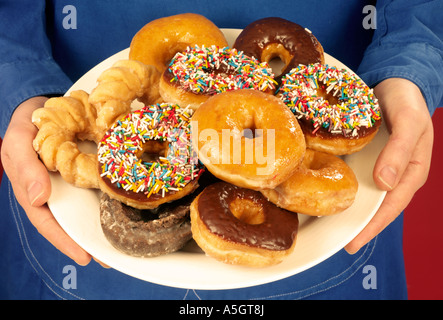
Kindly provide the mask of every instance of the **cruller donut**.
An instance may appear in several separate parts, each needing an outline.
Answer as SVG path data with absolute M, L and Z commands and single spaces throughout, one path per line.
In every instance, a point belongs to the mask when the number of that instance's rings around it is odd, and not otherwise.
M 275 96 L 254 90 L 244 89 L 222 93 L 212 96 L 195 111 L 191 122 L 193 147 L 198 152 L 198 157 L 210 172 L 218 178 L 241 187 L 257 190 L 265 188 L 273 188 L 288 178 L 302 159 L 306 148 L 305 139 L 296 118 L 286 106 Z
M 282 209 L 269 202 L 260 192 L 234 186 L 225 182 L 219 182 L 206 187 L 191 204 L 191 228 L 194 239 L 206 254 L 220 261 L 231 264 L 236 264 L 255 267 L 262 267 L 277 264 L 293 251 L 295 245 L 299 222 L 297 214 Z
M 193 152 L 190 142 L 190 114 L 188 109 L 171 104 L 164 103 L 144 107 L 129 114 L 116 122 L 107 132 L 98 145 L 98 168 L 100 176 L 99 182 L 100 188 L 112 198 L 139 209 L 149 209 L 154 208 L 163 203 L 178 199 L 192 192 L 198 186 L 197 182 L 202 170 Z
M 37 126 L 39 130 L 33 142 L 33 147 L 38 153 L 42 161 L 49 171 L 58 171 L 64 180 L 78 187 L 85 188 L 99 188 L 98 183 L 98 174 L 96 173 L 97 159 L 95 153 L 86 153 L 80 150 L 77 143 L 80 140 L 89 140 L 97 143 L 102 135 L 96 125 L 96 118 L 97 110 L 88 101 L 89 94 L 82 90 L 71 91 L 70 96 L 62 97 L 54 97 L 47 100 L 43 108 L 36 109 L 32 115 L 32 122 Z
M 337 155 L 351 154 L 360 150 L 365 146 L 375 137 L 381 123 L 381 111 L 377 99 L 370 88 L 358 77 L 353 73 L 345 69 L 340 69 L 336 67 L 317 63 L 310 65 L 299 65 L 283 77 L 281 86 L 278 90 L 277 95 L 292 111 L 296 116 L 306 137 L 307 147 L 317 150 Z
M 154 67 L 134 60 L 123 59 L 116 62 L 109 68 L 103 71 L 99 76 L 97 80 L 97 85 L 92 91 L 89 97 L 89 102 L 97 109 L 96 124 L 102 136 L 110 126 L 119 118 L 127 114 L 131 111 L 131 105 L 134 100 L 137 99 L 146 104 L 152 104 L 157 102 L 160 98 L 158 87 L 159 77 Z
M 178 52 L 174 57 L 168 67 L 164 72 L 160 82 L 160 94 L 165 101 L 176 103 L 182 106 L 189 106 L 195 110 L 212 95 L 228 91 L 242 89 L 249 89 L 258 90 L 272 94 L 275 92 L 276 84 L 272 70 L 267 63 L 260 63 L 256 58 L 247 56 L 237 50 L 226 47 L 222 48 L 215 46 L 206 47 L 195 46 L 189 47 L 183 52 Z
M 233 46 L 247 55 L 255 57 L 263 62 L 268 62 L 277 57 L 281 59 L 284 65 L 280 75 L 275 78 L 280 83 L 281 77 L 295 67 L 300 64 L 324 63 L 324 52 L 320 43 L 311 31 L 295 23 L 282 18 L 274 17 L 268 17 L 253 22 L 244 28 L 244 29 L 237 38 Z
M 333 215 L 343 211 L 351 206 L 354 201 L 358 188 L 358 182 L 354 173 L 350 167 L 340 158 L 334 155 L 307 149 L 303 161 L 294 171 L 291 177 L 273 189 L 265 189 L 261 191 L 270 201 L 278 206 L 293 212 L 315 216 Z

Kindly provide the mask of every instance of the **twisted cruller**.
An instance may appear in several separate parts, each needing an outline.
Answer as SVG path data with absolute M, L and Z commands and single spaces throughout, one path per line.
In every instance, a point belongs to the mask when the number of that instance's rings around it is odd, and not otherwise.
M 98 178 L 95 170 L 97 162 L 96 155 L 81 152 L 78 147 L 77 140 L 89 140 L 97 142 L 101 137 L 96 125 L 96 109 L 88 101 L 89 94 L 84 91 L 80 90 L 74 91 L 68 97 L 58 97 L 47 100 L 43 108 L 35 110 L 32 116 L 32 121 L 39 129 L 39 130 L 33 142 L 33 147 L 38 153 L 42 161 L 49 171 L 59 171 L 64 180 L 78 187 L 91 188 L 98 188 Z
M 69 96 L 50 98 L 43 107 L 33 112 L 32 120 L 39 130 L 32 145 L 49 171 L 59 171 L 64 180 L 76 186 L 84 188 L 98 188 L 97 155 L 81 152 L 77 144 L 78 140 L 89 140 L 98 143 L 108 128 L 119 118 L 131 112 L 131 104 L 136 98 L 145 103 L 159 100 L 157 73 L 153 67 L 134 60 L 122 60 L 115 63 L 111 68 L 107 69 L 99 76 L 97 85 L 90 94 L 82 90 L 72 91 Z
M 98 83 L 96 87 L 91 93 L 88 101 L 95 106 L 97 110 L 97 126 L 103 134 L 117 119 L 127 114 L 131 111 L 131 104 L 136 98 L 148 105 L 154 103 L 159 102 L 160 96 L 158 90 L 159 79 L 160 75 L 153 66 L 144 64 L 135 60 L 119 60 L 112 67 L 104 71 L 97 79 Z

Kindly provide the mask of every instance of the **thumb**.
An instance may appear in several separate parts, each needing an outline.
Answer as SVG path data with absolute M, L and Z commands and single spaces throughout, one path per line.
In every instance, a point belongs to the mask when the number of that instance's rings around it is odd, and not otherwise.
M 424 133 L 427 132 L 430 116 L 420 90 L 415 86 L 410 84 L 409 81 L 401 79 L 390 79 L 383 82 L 375 88 L 375 92 L 383 109 L 384 115 L 390 134 L 389 140 L 381 152 L 374 167 L 373 176 L 375 182 L 380 189 L 390 191 L 396 187 L 417 150 L 417 146 L 422 138 Z
M 18 200 L 23 205 L 27 204 L 36 207 L 40 206 L 46 203 L 51 193 L 51 185 L 47 169 L 39 159 L 37 154 L 33 148 L 32 143 L 37 131 L 36 127 L 30 122 L 33 110 L 40 106 L 46 99 L 32 98 L 38 100 L 33 103 L 29 103 L 26 107 L 17 108 L 12 117 L 10 124 L 4 138 L 1 153 L 1 158 L 5 172 L 9 177 L 11 181 Z
M 18 178 L 24 181 L 24 188 L 26 189 L 28 200 L 31 206 L 38 207 L 46 203 L 48 200 L 51 193 L 51 185 L 47 171 L 45 167 L 39 162 L 34 161 L 30 161 L 25 165 L 27 165 L 26 170 L 18 174 L 23 176 L 23 179 Z

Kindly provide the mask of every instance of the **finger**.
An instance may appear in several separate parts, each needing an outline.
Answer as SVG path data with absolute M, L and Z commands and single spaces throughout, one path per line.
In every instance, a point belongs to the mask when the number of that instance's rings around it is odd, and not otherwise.
M 97 259 L 98 258 L 93 257 L 93 259 L 103 267 L 103 268 L 110 269 L 111 267 Z
M 37 130 L 30 120 L 33 111 L 42 105 L 46 99 L 38 97 L 28 101 L 29 102 L 18 107 L 14 113 L 2 144 L 1 156 L 4 169 L 10 180 L 17 200 L 25 211 L 29 219 L 39 232 L 44 237 L 59 250 L 81 265 L 87 265 L 91 259 L 91 256 L 71 239 L 64 231 L 57 222 L 46 204 L 45 204 L 51 193 L 51 185 L 47 169 L 41 162 L 38 157 L 32 146 L 32 142 L 36 134 Z
M 418 141 L 418 136 L 420 136 L 421 132 L 417 134 L 418 129 L 413 129 L 407 128 L 404 130 L 397 130 L 391 134 L 387 143 L 378 157 L 373 170 L 373 179 L 377 186 L 382 190 L 389 191 L 395 188 L 407 167 L 412 156 Z M 400 123 L 395 125 L 398 127 L 404 127 L 408 123 Z
M 78 264 L 85 267 L 91 260 L 91 255 L 83 249 L 67 235 L 58 223 L 49 209 L 47 205 L 44 205 L 39 207 L 32 207 L 27 209 L 28 216 L 31 222 L 36 228 L 40 234 L 46 238 L 51 244 Z
M 19 201 L 22 205 L 26 201 L 32 206 L 40 206 L 46 203 L 50 196 L 51 192 L 51 185 L 47 169 L 38 158 L 38 156 L 32 147 L 33 132 L 21 131 L 14 134 L 15 141 L 19 141 L 23 142 L 19 144 L 17 143 L 9 144 L 6 152 L 9 161 L 13 161 L 15 170 L 14 177 L 14 190 L 20 198 Z M 29 147 L 22 147 L 27 144 Z M 18 188 L 20 191 L 16 192 Z
M 9 126 L 4 138 L 1 156 L 5 172 L 9 177 L 19 201 L 22 205 L 25 201 L 37 206 L 46 202 L 49 197 L 51 191 L 49 178 L 45 167 L 38 159 L 38 157 L 32 146 L 32 142 L 37 132 L 37 130 L 30 120 L 35 109 L 43 105 L 47 98 L 37 97 L 30 100 L 17 108 L 13 115 Z
M 418 189 L 422 187 L 426 180 L 429 172 L 430 167 L 431 153 L 433 141 L 433 130 L 431 124 L 418 142 L 414 154 L 396 188 L 391 191 L 387 192 L 386 196 L 377 212 L 368 224 L 345 248 L 348 253 L 353 254 L 387 227 L 407 206 Z
M 424 100 L 418 88 L 414 87 L 410 88 L 398 88 L 398 81 L 388 81 L 387 85 L 378 87 L 377 94 L 381 96 L 380 104 L 383 109 L 388 129 L 392 132 L 386 145 L 381 152 L 374 167 L 373 174 L 374 181 L 380 189 L 388 191 L 395 188 L 407 167 L 416 147 L 424 132 L 428 130 L 427 126 L 432 123 L 431 119 Z M 400 86 L 406 86 L 405 82 L 400 80 Z M 391 92 L 400 92 L 400 94 L 395 94 Z M 386 94 L 387 91 L 392 94 Z

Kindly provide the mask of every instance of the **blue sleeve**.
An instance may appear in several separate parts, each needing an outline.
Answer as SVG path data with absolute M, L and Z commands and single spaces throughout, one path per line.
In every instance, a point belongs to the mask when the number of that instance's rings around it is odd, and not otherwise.
M 394 77 L 405 78 L 415 83 L 420 89 L 426 101 L 431 115 L 439 107 L 443 106 L 443 25 L 442 21 L 443 1 L 439 0 L 429 1 L 419 1 L 415 0 L 407 1 L 384 0 L 377 2 L 376 12 L 377 16 L 377 23 L 372 43 L 368 46 L 359 69 L 358 73 L 369 86 L 374 86 L 385 79 Z
M 16 0 L 12 1 L 1 1 L 0 20 L 0 136 L 3 137 L 13 112 L 20 103 L 34 96 L 53 94 L 63 94 L 70 87 L 71 82 L 55 62 L 52 57 L 50 44 L 45 33 L 45 1 L 35 0 Z

